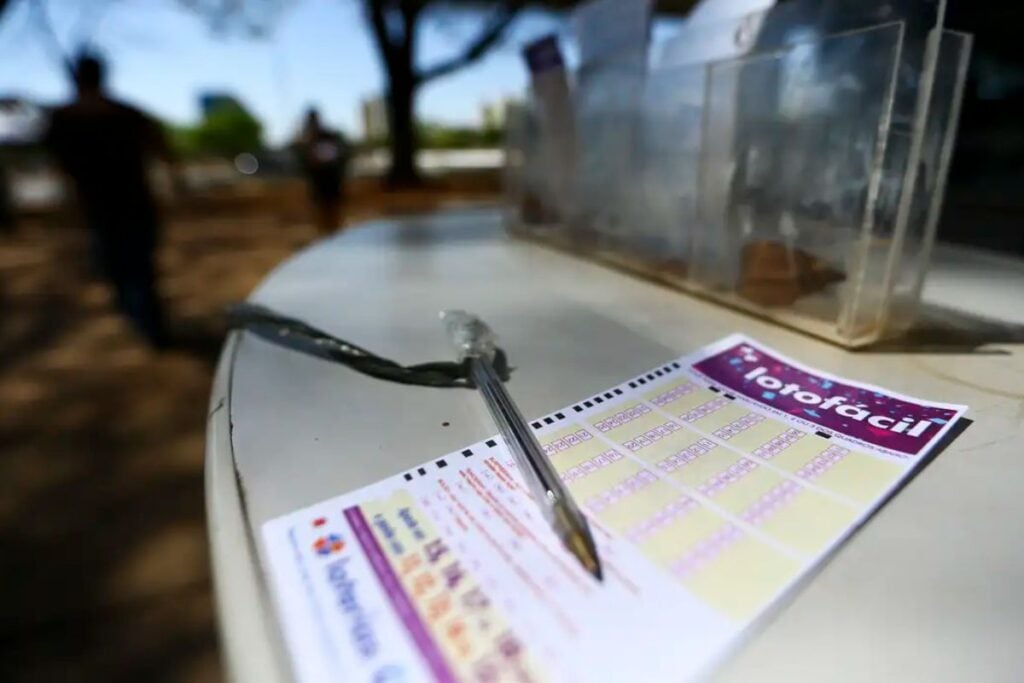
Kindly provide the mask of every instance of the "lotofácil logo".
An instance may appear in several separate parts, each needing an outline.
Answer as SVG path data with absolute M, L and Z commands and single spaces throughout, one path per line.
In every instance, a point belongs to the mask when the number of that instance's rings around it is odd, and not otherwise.
M 824 397 L 794 382 L 786 383 L 770 374 L 766 367 L 759 366 L 746 373 L 743 379 L 754 381 L 759 387 L 775 393 L 779 396 L 791 396 L 793 400 L 820 411 L 832 410 L 840 416 L 858 422 L 865 422 L 873 427 L 895 433 L 917 438 L 922 436 L 934 423 L 929 420 L 912 417 L 903 417 L 899 419 L 887 415 L 873 414 L 865 404 L 849 402 L 847 398 L 841 395 L 832 395 Z

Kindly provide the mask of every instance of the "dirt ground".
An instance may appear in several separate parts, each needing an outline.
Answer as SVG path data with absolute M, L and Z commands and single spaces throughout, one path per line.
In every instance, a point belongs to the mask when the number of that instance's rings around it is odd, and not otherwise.
M 203 459 L 206 407 L 212 372 L 223 334 L 220 312 L 226 303 L 243 298 L 277 262 L 318 237 L 305 220 L 300 186 L 277 183 L 188 198 L 168 220 L 159 256 L 162 290 L 178 346 L 162 353 L 149 350 L 113 310 L 106 286 L 91 273 L 86 235 L 63 220 L 25 220 L 14 234 L 0 234 L 0 681 L 183 681 L 204 683 L 221 680 L 204 520 Z M 494 199 L 493 183 L 474 183 L 387 194 L 367 182 L 354 189 L 348 217 L 350 223 L 377 215 L 426 210 L 448 203 Z

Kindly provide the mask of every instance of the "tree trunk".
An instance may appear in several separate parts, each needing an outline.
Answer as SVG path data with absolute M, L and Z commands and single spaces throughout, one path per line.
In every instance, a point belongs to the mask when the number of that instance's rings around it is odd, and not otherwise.
M 415 157 L 418 146 L 415 117 L 415 106 L 416 84 L 410 63 L 407 70 L 400 65 L 390 73 L 390 86 L 388 96 L 389 135 L 391 158 L 391 164 L 387 177 L 387 184 L 392 187 L 406 187 L 420 185 L 421 179 Z

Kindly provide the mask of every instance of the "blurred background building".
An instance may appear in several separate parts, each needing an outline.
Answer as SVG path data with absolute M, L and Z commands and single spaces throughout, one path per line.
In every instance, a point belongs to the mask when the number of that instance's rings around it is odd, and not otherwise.
M 380 95 L 362 100 L 360 109 L 362 128 L 362 139 L 367 140 L 384 140 L 388 134 L 387 107 L 385 98 Z

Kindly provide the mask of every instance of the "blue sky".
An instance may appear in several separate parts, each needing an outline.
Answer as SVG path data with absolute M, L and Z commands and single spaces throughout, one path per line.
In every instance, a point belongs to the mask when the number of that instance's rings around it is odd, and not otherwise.
M 111 62 L 111 89 L 119 96 L 173 122 L 190 122 L 198 117 L 197 95 L 205 91 L 225 91 L 235 94 L 264 121 L 270 142 L 279 142 L 293 134 L 304 108 L 316 103 L 329 121 L 353 134 L 359 133 L 358 110 L 360 100 L 381 91 L 382 79 L 375 52 L 363 20 L 360 0 L 294 0 L 279 18 L 269 38 L 260 40 L 230 35 L 218 35 L 176 0 L 46 0 L 59 39 L 67 46 L 83 32 L 79 27 L 81 8 L 107 2 L 108 8 L 92 31 L 92 42 Z M 481 103 L 521 92 L 527 78 L 518 53 L 518 44 L 564 26 L 564 21 L 549 15 L 530 13 L 520 18 L 504 44 L 475 65 L 425 87 L 419 100 L 419 114 L 423 118 L 454 123 L 477 123 Z M 52 50 L 35 30 L 28 0 L 16 0 L 0 25 L 0 94 L 19 94 L 45 103 L 68 97 L 70 90 Z M 473 33 L 473 18 L 429 22 L 420 34 L 422 63 L 444 58 Z
M 279 1 L 285 7 L 268 38 L 258 39 L 214 32 L 197 15 L 183 8 L 184 0 L 39 0 L 49 11 L 57 36 L 66 51 L 86 34 L 110 63 L 112 92 L 170 122 L 189 123 L 199 118 L 198 94 L 211 91 L 232 93 L 263 121 L 269 143 L 278 144 L 295 134 L 304 108 L 316 104 L 328 122 L 355 136 L 360 135 L 359 103 L 382 91 L 382 75 L 363 17 L 361 0 L 249 0 L 258 3 Z M 556 30 L 569 39 L 566 17 L 533 11 L 519 17 L 503 43 L 474 65 L 424 87 L 418 101 L 418 114 L 423 119 L 449 123 L 478 124 L 481 104 L 524 92 L 527 76 L 519 51 L 522 44 Z M 36 0 L 13 0 L 0 25 L 0 95 L 19 95 L 49 104 L 70 97 L 70 88 L 52 45 L 38 32 L 30 6 Z M 419 36 L 420 64 L 428 64 L 453 54 L 475 31 L 479 17 L 461 15 L 454 18 L 450 14 L 425 21 Z M 652 38 L 659 43 L 674 32 L 671 22 L 656 22 Z M 567 40 L 568 59 L 572 61 L 573 42 Z M 99 21 L 81 19 L 99 16 Z

